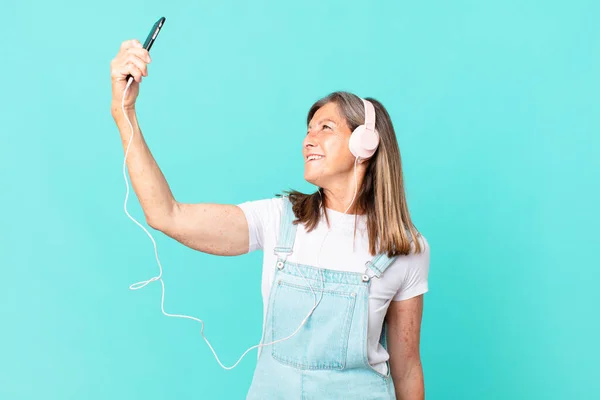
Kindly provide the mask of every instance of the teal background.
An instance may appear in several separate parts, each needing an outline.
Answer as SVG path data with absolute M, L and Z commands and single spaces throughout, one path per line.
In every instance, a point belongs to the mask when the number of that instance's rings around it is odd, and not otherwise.
M 392 116 L 400 142 L 411 216 L 431 244 L 430 292 L 426 295 L 422 334 L 422 351 L 427 399 L 598 399 L 599 319 L 599 173 L 600 5 L 593 1 L 427 1 L 423 2 L 275 1 L 103 1 L 3 2 L 0 116 L 1 225 L 0 236 L 0 399 L 243 399 L 250 384 L 257 354 L 255 349 L 231 372 L 220 368 L 203 340 L 198 322 L 164 317 L 160 311 L 160 284 L 156 282 L 139 291 L 129 291 L 128 285 L 158 275 L 151 240 L 123 212 L 122 146 L 110 112 L 109 64 L 124 39 L 143 39 L 157 18 L 167 16 L 166 24 L 152 51 L 153 62 L 141 88 L 137 114 L 146 139 L 179 201 L 235 203 L 269 197 L 287 188 L 313 190 L 302 176 L 301 146 L 305 115 L 312 102 L 334 90 L 346 90 L 381 100 Z M 260 340 L 261 301 L 260 296 L 261 252 L 230 258 L 202 255 L 153 230 L 164 269 L 167 311 L 196 316 L 206 321 L 205 333 L 226 366 Z M 127 208 L 140 222 L 145 220 L 133 192 Z

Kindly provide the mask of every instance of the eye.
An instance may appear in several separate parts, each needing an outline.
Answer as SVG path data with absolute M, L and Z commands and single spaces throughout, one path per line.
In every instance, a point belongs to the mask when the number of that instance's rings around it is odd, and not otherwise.
M 323 125 L 323 129 L 332 129 L 329 125 L 325 124 Z

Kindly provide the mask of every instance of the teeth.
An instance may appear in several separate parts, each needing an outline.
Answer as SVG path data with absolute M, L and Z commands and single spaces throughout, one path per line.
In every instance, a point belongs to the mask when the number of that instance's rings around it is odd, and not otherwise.
M 315 159 L 319 159 L 323 158 L 323 156 L 317 155 L 312 155 L 308 157 L 308 161 L 315 160 Z

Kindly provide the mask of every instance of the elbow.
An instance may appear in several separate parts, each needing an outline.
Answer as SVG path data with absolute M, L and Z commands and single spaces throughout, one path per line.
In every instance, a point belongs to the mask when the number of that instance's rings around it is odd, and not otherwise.
M 148 216 L 146 216 L 146 221 L 147 225 L 156 230 L 161 231 L 164 224 L 154 217 L 155 218 L 152 218 Z
M 147 225 L 156 230 L 161 231 L 165 231 L 174 219 L 175 212 L 177 209 L 177 204 L 175 203 L 171 208 L 171 209 L 166 212 L 159 214 L 145 214 Z

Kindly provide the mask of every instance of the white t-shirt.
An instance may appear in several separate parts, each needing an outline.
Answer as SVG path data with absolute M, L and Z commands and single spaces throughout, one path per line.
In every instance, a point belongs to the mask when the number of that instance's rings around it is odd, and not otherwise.
M 368 237 L 365 215 L 359 215 L 356 222 L 357 230 L 353 245 L 355 215 L 346 214 L 327 208 L 330 225 L 330 233 L 325 219 L 321 218 L 316 228 L 308 234 L 302 225 L 298 225 L 292 254 L 287 257 L 288 261 L 334 270 L 365 273 L 365 262 L 374 259 L 368 250 Z M 367 351 L 370 365 L 382 374 L 387 375 L 387 367 L 385 362 L 389 359 L 389 355 L 379 342 L 384 318 L 391 301 L 405 300 L 428 291 L 428 276 L 430 257 L 429 246 L 424 236 L 420 236 L 424 252 L 398 256 L 381 277 L 371 279 L 369 301 Z M 270 290 L 275 271 L 277 258 L 273 250 L 276 245 L 284 203 L 281 197 L 246 202 L 238 205 L 244 212 L 249 226 L 249 251 L 264 250 L 262 278 L 263 326 L 264 330 Z

